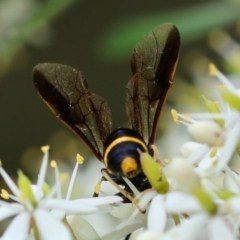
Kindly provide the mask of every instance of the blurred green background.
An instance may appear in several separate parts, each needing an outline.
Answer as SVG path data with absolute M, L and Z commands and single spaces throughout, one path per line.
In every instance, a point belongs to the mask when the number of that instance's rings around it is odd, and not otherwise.
M 107 0 L 103 1 L 43 0 L 0 0 L 0 110 L 1 114 L 0 129 L 0 156 L 7 171 L 14 175 L 19 167 L 27 171 L 30 176 L 36 177 L 41 158 L 40 145 L 51 144 L 51 157 L 57 160 L 62 160 L 65 166 L 73 164 L 76 153 L 80 152 L 87 160 L 91 154 L 82 142 L 59 122 L 56 118 L 48 109 L 38 95 L 33 84 L 31 74 L 34 65 L 44 62 L 56 62 L 72 66 L 83 71 L 91 90 L 106 98 L 113 113 L 113 121 L 115 127 L 123 125 L 126 121 L 124 101 L 125 97 L 125 87 L 131 76 L 130 66 L 129 62 L 132 50 L 139 38 L 157 26 L 165 22 L 172 22 L 179 28 L 182 39 L 182 44 L 178 68 L 174 85 L 160 123 L 162 134 L 171 136 L 159 143 L 164 157 L 170 157 L 175 154 L 173 147 L 176 141 L 184 141 L 178 133 L 171 133 L 167 124 L 171 118 L 169 111 L 171 106 L 186 111 L 195 111 L 204 107 L 201 97 L 204 89 L 211 96 L 212 91 L 210 81 L 207 75 L 207 64 L 212 61 L 223 71 L 234 76 L 238 76 L 240 63 L 239 58 L 240 24 L 239 20 L 240 10 L 239 1 L 195 1 L 185 0 L 151 1 L 147 0 L 135 1 L 117 1 Z M 95 164 L 97 161 L 89 161 Z

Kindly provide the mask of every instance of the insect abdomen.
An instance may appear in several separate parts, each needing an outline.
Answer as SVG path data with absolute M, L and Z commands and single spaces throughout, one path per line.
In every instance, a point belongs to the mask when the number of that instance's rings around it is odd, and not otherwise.
M 137 132 L 131 129 L 123 128 L 118 128 L 109 135 L 105 142 L 105 148 L 103 158 L 104 156 L 104 162 L 109 172 L 110 173 L 117 176 L 124 176 L 129 178 L 133 178 L 141 172 L 141 168 L 139 156 L 137 149 L 139 149 L 144 152 L 148 151 L 147 147 L 142 138 Z

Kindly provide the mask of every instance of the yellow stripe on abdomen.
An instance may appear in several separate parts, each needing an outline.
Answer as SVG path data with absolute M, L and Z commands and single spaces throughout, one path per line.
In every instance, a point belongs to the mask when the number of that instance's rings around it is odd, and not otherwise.
M 148 151 L 147 147 L 144 142 L 137 138 L 136 137 L 122 136 L 123 137 L 119 137 L 113 141 L 111 143 L 106 149 L 104 153 L 104 156 L 103 157 L 105 166 L 107 167 L 107 157 L 109 153 L 117 144 L 125 142 L 133 142 L 137 143 L 141 145 L 145 151 Z

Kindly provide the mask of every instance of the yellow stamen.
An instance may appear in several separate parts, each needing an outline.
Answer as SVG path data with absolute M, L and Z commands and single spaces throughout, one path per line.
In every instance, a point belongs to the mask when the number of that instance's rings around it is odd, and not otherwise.
M 69 174 L 67 173 L 61 173 L 60 175 L 60 179 L 63 183 L 64 182 L 68 181 L 69 177 Z
M 212 165 L 215 166 L 217 165 L 219 161 L 218 161 L 217 157 L 213 162 Z
M 79 154 L 77 154 L 76 158 L 78 163 L 81 164 L 83 164 L 84 160 L 84 158 Z
M 173 119 L 174 123 L 178 124 L 179 123 L 178 114 L 176 110 L 174 109 L 172 109 L 171 112 Z
M 44 146 L 43 147 L 42 145 L 41 150 L 44 154 L 48 153 L 48 152 L 50 148 L 50 146 L 48 145 Z
M 2 160 L 0 158 L 0 166 L 2 166 Z
M 171 163 L 170 162 L 170 159 L 164 159 L 164 163 L 167 164 Z
M 50 162 L 50 166 L 53 168 L 56 168 L 57 166 L 57 164 L 55 160 L 53 160 Z
M 211 151 L 209 155 L 212 159 L 215 155 L 216 156 L 218 149 L 217 147 L 214 147 Z
M 220 84 L 219 87 L 220 89 L 225 90 L 227 89 L 227 86 L 223 84 Z
M 9 194 L 5 189 L 1 189 L 1 194 L 0 195 L 2 198 L 7 200 L 8 198 L 9 200 Z
M 216 66 L 212 63 L 210 63 L 209 66 L 209 75 L 215 77 L 216 77 L 218 70 Z
M 189 115 L 185 114 L 183 115 L 182 116 L 182 117 L 185 122 L 189 122 L 190 118 Z

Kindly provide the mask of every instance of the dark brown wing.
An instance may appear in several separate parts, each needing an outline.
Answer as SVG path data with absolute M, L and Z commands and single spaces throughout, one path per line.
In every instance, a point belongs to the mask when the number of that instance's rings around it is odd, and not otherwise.
M 165 24 L 158 27 L 142 38 L 135 46 L 131 61 L 133 76 L 127 85 L 126 107 L 128 118 L 133 129 L 143 136 L 145 141 L 148 146 L 154 142 L 155 138 L 158 120 L 169 89 L 172 83 L 176 68 L 180 45 L 180 35 L 178 30 L 173 24 Z
M 53 63 L 43 63 L 34 67 L 33 72 L 33 79 L 36 87 L 39 93 L 56 116 L 86 142 L 98 159 L 102 161 L 103 143 L 108 135 L 110 134 L 112 129 L 111 114 L 106 102 L 103 98 L 89 91 L 83 74 L 74 68 L 64 65 Z

